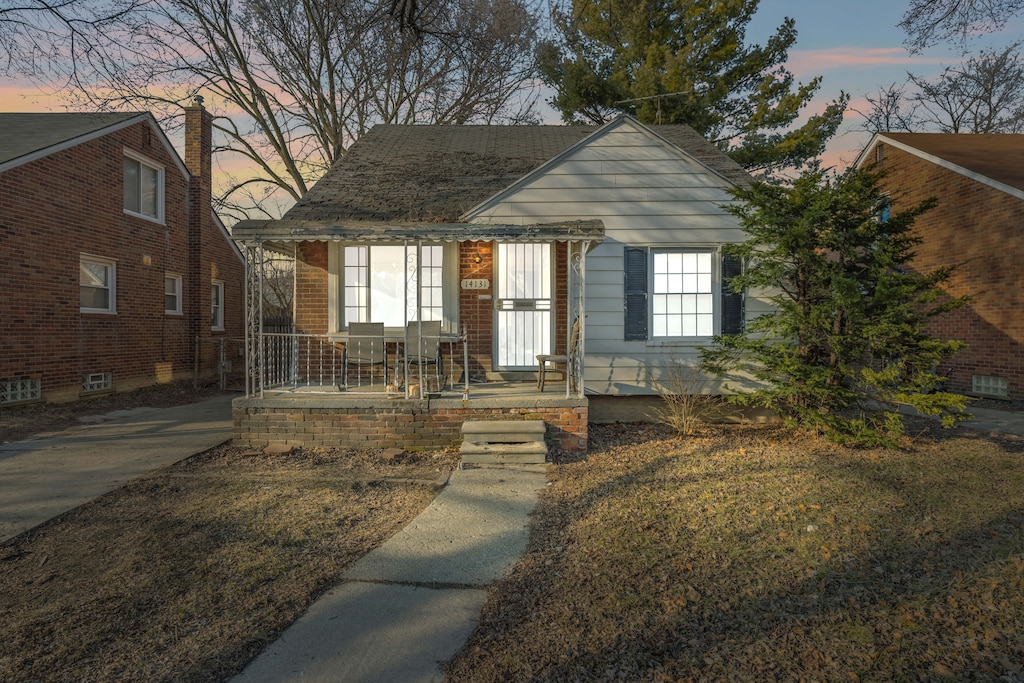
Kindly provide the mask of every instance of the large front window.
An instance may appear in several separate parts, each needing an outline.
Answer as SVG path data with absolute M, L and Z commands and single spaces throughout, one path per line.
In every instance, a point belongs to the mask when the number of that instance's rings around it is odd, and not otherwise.
M 444 258 L 444 245 L 429 245 L 418 247 L 414 245 L 366 245 L 344 247 L 343 309 L 345 326 L 353 322 L 383 322 L 386 327 L 404 327 L 407 322 L 419 320 L 444 320 L 443 286 Z

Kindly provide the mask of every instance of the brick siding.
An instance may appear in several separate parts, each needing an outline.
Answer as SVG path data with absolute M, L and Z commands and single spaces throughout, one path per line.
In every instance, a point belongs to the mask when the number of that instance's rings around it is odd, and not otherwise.
M 915 229 L 922 240 L 912 265 L 921 272 L 929 272 L 939 267 L 962 263 L 953 276 L 946 290 L 953 296 L 969 295 L 973 299 L 967 307 L 940 317 L 930 324 L 929 333 L 935 337 L 964 341 L 968 347 L 938 369 L 949 377 L 946 387 L 956 392 L 970 393 L 973 375 L 1004 377 L 1008 380 L 1010 399 L 1024 400 L 1024 278 L 1020 265 L 1023 255 L 1024 201 L 1011 195 L 887 144 L 882 167 L 886 172 L 882 187 L 889 189 L 893 212 L 900 211 L 931 197 L 938 198 L 939 206 L 917 218 Z
M 44 400 L 69 400 L 79 397 L 84 374 L 111 372 L 115 391 L 192 376 L 196 332 L 209 339 L 210 281 L 213 277 L 225 281 L 225 334 L 233 338 L 242 336 L 244 266 L 207 211 L 198 237 L 202 253 L 191 263 L 188 229 L 189 181 L 148 123 L 138 123 L 0 173 L 0 381 L 40 378 Z M 164 223 L 158 223 L 123 212 L 123 156 L 127 147 L 164 168 Z M 79 312 L 79 263 L 80 253 L 116 260 L 116 315 Z M 183 277 L 183 315 L 164 314 L 164 274 L 175 274 Z M 216 345 L 204 344 L 201 372 L 216 373 Z

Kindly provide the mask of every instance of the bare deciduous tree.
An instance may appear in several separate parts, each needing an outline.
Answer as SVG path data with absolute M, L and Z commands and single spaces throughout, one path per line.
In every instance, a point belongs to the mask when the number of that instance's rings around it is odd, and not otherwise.
M 241 158 L 257 171 L 235 178 L 220 190 L 220 210 L 240 218 L 271 191 L 297 199 L 370 127 L 378 122 L 450 124 L 533 121 L 537 91 L 531 79 L 537 18 L 526 0 L 436 0 L 405 4 L 391 0 L 146 0 L 130 21 L 131 34 L 115 35 L 119 50 L 96 69 L 90 87 L 78 91 L 84 105 L 109 109 L 150 109 L 172 128 L 180 118 L 180 107 L 200 91 L 215 114 L 215 153 Z M 403 11 L 404 21 L 396 21 L 395 11 Z
M 1015 43 L 999 51 L 984 51 L 957 67 L 949 67 L 937 78 L 930 81 L 910 74 L 910 80 L 918 89 L 915 99 L 922 107 L 921 121 L 926 128 L 952 133 L 1019 133 L 1024 131 L 1024 61 L 1019 50 L 1021 43 Z
M 0 5 L 0 57 L 3 61 L 0 70 L 32 75 L 49 69 L 53 61 L 60 60 L 65 73 L 73 79 L 77 74 L 79 65 L 102 60 L 107 46 L 106 31 L 113 26 L 122 27 L 131 20 L 139 6 L 147 0 L 22 0 L 16 4 Z
M 1024 11 L 1024 0 L 911 0 L 909 7 L 899 25 L 908 35 L 907 44 L 911 51 L 917 51 L 941 41 L 954 40 L 964 45 L 972 34 L 988 32 L 1002 28 L 1009 19 Z
M 920 126 L 919 118 L 917 113 L 919 105 L 912 96 L 906 92 L 907 84 L 897 85 L 895 82 L 887 86 L 880 87 L 875 93 L 865 95 L 869 107 L 862 111 L 852 107 L 852 111 L 864 118 L 863 129 L 871 133 L 890 132 L 900 131 L 905 132 L 915 132 Z

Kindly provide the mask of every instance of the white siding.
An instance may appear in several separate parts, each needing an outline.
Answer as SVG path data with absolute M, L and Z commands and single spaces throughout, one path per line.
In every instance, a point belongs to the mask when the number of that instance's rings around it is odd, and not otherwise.
M 730 200 L 729 182 L 626 118 L 610 127 L 468 215 L 474 223 L 528 224 L 594 218 L 603 220 L 607 238 L 586 257 L 586 389 L 607 394 L 654 392 L 661 367 L 671 360 L 696 359 L 697 346 L 668 346 L 659 341 L 623 342 L 623 246 L 685 246 L 716 248 L 725 243 L 742 241 L 745 235 L 734 218 L 720 206 Z M 747 317 L 765 310 L 748 296 Z

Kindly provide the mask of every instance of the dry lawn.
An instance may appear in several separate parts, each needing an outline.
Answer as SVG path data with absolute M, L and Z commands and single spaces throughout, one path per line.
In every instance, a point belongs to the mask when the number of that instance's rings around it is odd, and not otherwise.
M 902 451 L 846 449 L 770 427 L 709 427 L 693 438 L 676 438 L 660 427 L 592 426 L 590 460 L 559 466 L 534 518 L 530 550 L 511 575 L 492 590 L 479 628 L 448 667 L 450 681 L 1024 681 L 1024 442 L 993 439 L 965 430 L 923 433 Z
M 590 460 L 559 465 L 533 519 L 530 549 L 508 578 L 493 588 L 477 632 L 447 667 L 451 681 L 967 681 L 1024 683 L 1024 440 L 989 438 L 968 430 L 934 431 L 924 427 L 903 451 L 845 449 L 773 427 L 705 427 L 686 439 L 657 426 L 592 425 Z M 153 474 L 0 546 L 0 681 L 225 681 L 279 634 L 356 559 L 397 531 L 434 498 L 438 473 L 458 460 L 454 451 L 387 458 L 381 452 L 303 452 L 275 459 L 224 446 Z M 32 432 L 32 422 L 18 410 L 0 411 L 0 437 Z M 62 418 L 36 406 L 35 422 L 59 426 Z M 60 408 L 66 422 L 93 407 Z M 174 392 L 147 396 L 153 402 L 178 400 Z
M 430 502 L 439 488 L 439 475 L 457 461 L 457 452 L 410 454 L 389 460 L 382 452 L 303 451 L 290 456 L 270 458 L 238 448 L 220 447 L 143 478 L 0 545 L 0 681 L 222 681 L 233 675 L 307 609 L 314 599 L 338 580 L 339 572 L 401 528 Z

